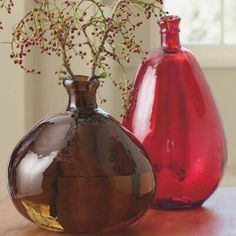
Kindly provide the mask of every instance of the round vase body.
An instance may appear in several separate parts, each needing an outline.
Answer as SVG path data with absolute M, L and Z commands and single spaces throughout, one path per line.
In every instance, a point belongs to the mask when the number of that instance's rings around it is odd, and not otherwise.
M 153 173 L 145 152 L 140 144 L 129 131 L 125 131 L 118 122 L 96 106 L 95 97 L 97 86 L 96 82 L 66 81 L 66 86 L 70 96 L 70 100 L 67 112 L 45 118 L 40 122 L 22 139 L 13 152 L 8 169 L 8 182 L 10 195 L 15 206 L 22 215 L 34 223 L 48 230 L 66 232 L 93 232 L 113 230 L 126 226 L 136 221 L 145 213 L 152 203 L 155 191 L 155 183 Z
M 141 141 L 149 155 L 151 163 L 155 173 L 157 189 L 153 205 L 153 207 L 164 209 L 181 209 L 199 206 L 213 193 L 222 177 L 224 168 L 226 161 L 226 147 L 223 128 L 213 99 L 209 88 L 200 67 L 191 52 L 181 47 L 179 41 L 179 27 L 180 18 L 171 16 L 167 20 L 169 23 L 162 19 L 159 23 L 161 27 L 162 47 L 151 51 L 144 60 L 138 70 L 133 85 L 134 89 L 130 97 L 131 102 L 129 111 L 122 124 L 127 128 Z

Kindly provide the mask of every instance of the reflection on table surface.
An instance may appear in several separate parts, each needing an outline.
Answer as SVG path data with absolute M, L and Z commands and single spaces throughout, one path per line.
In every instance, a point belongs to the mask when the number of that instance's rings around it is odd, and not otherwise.
M 236 188 L 220 188 L 204 205 L 203 207 L 195 209 L 183 211 L 158 211 L 153 209 L 149 210 L 141 222 L 124 230 L 110 233 L 88 234 L 77 234 L 80 236 L 209 236 L 236 236 Z M 9 236 L 9 235 L 20 236 L 42 236 L 54 236 L 59 235 L 72 236 L 76 234 L 64 234 L 51 232 L 48 232 L 28 222 L 22 217 L 17 212 L 8 199 L 0 201 L 0 235 Z

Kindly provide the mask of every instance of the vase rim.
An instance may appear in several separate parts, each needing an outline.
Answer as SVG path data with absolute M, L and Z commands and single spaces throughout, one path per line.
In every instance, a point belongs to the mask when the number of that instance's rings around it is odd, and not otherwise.
M 90 80 L 90 78 L 89 76 L 81 75 L 74 75 L 73 78 L 71 77 L 66 78 L 63 82 L 64 87 L 68 90 L 68 89 L 70 90 L 72 88 L 76 89 L 78 91 L 96 91 L 100 84 L 99 80 L 96 79 Z
M 72 77 L 65 78 L 65 80 L 82 82 L 89 81 L 89 76 L 85 75 L 75 75 Z
M 180 22 L 181 20 L 181 18 L 177 15 L 165 15 L 167 16 L 162 16 L 158 21 L 158 22 L 160 25 L 169 23 Z
M 91 77 L 84 75 L 74 75 L 73 77 L 69 77 L 65 78 L 63 82 L 64 86 L 69 85 L 75 84 L 80 85 L 78 84 L 85 86 L 85 85 L 89 86 L 91 84 L 96 84 L 100 85 L 100 84 L 98 79 L 90 79 Z

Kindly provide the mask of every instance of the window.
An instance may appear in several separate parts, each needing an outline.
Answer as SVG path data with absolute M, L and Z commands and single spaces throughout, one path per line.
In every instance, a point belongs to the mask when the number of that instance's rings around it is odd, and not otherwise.
M 165 10 L 171 12 L 169 14 L 178 15 L 182 18 L 181 27 L 181 39 L 182 43 L 192 50 L 199 60 L 203 67 L 236 67 L 236 0 L 164 0 L 164 6 Z
M 181 16 L 182 20 L 181 29 L 182 40 L 184 44 L 209 44 L 213 45 L 222 44 L 236 44 L 236 0 L 180 0 L 176 1 L 170 0 L 165 0 L 165 9 L 172 14 L 176 14 Z

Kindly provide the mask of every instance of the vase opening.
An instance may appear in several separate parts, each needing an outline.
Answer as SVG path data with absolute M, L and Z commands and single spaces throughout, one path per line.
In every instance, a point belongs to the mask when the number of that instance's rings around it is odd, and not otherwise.
M 179 26 L 180 24 L 181 18 L 177 16 L 173 16 L 171 15 L 169 16 L 165 16 L 161 18 L 158 22 L 159 25 L 161 30 L 160 32 L 161 34 L 161 46 L 168 52 L 176 52 L 181 47 L 179 34 L 180 30 Z
M 98 80 L 89 80 L 89 76 L 79 75 L 75 75 L 73 79 L 69 78 L 64 80 L 64 86 L 66 89 L 69 95 L 69 101 L 67 109 L 67 111 L 71 111 L 80 110 L 80 111 L 84 110 L 88 110 L 95 109 L 98 107 L 96 99 L 96 93 L 98 88 L 100 84 Z
M 78 82 L 84 81 L 88 81 L 89 80 L 89 76 L 83 75 L 74 75 L 73 80 L 76 81 L 80 81 Z

